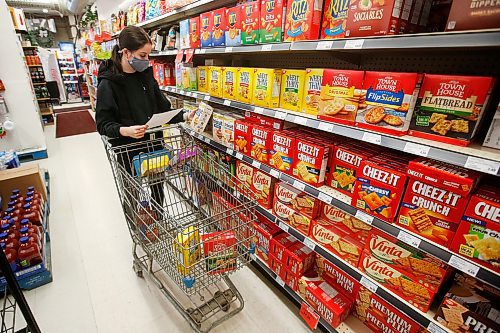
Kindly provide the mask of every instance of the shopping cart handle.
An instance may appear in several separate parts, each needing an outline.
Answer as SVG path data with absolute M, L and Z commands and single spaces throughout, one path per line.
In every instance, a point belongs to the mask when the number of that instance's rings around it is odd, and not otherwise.
M 194 277 L 184 277 L 183 280 L 183 282 L 187 289 L 188 288 L 192 288 L 195 282 L 196 281 Z

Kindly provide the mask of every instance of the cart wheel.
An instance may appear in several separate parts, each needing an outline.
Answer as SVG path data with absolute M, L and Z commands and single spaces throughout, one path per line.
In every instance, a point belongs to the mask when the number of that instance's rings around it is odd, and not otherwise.
M 230 306 L 229 302 L 226 301 L 224 297 L 223 295 L 222 297 L 222 292 L 218 291 L 217 290 L 214 294 L 214 299 L 219 299 L 219 296 L 224 300 L 223 304 L 220 304 L 220 307 L 222 311 L 227 312 L 229 310 Z
M 133 267 L 134 272 L 135 272 L 138 277 L 142 278 L 144 277 L 143 273 L 143 269 L 139 266 L 140 265 L 134 262 Z
M 189 308 L 185 310 L 190 316 L 193 321 L 192 324 L 196 325 L 196 326 L 199 330 L 201 327 L 201 321 L 200 314 L 199 310 L 196 310 L 192 308 Z

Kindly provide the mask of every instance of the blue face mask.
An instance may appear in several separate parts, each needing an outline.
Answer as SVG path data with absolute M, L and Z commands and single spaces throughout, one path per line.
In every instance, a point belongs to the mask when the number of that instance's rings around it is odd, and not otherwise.
M 149 60 L 137 59 L 139 58 L 134 57 L 130 60 L 128 60 L 128 62 L 133 69 L 139 72 L 142 72 L 146 70 L 149 66 Z

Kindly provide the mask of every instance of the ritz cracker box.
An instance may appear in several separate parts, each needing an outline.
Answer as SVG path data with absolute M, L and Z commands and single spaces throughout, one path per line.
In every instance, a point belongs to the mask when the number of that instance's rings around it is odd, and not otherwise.
M 241 46 L 241 23 L 242 25 L 241 18 L 242 20 L 241 13 L 241 6 L 236 6 L 227 9 L 226 12 L 227 25 L 227 29 L 225 32 L 225 38 L 226 46 Z
M 281 77 L 281 70 L 277 69 L 273 69 L 255 68 L 253 77 L 254 81 L 253 90 L 252 104 L 256 106 L 266 107 L 270 108 L 274 108 L 279 106 L 280 97 Z
M 314 40 L 318 39 L 321 22 L 322 8 L 323 1 L 313 0 L 288 0 L 285 24 L 285 42 L 288 42 L 304 40 Z
M 189 31 L 190 47 L 193 48 L 200 48 L 201 44 L 200 37 L 200 17 L 198 16 L 193 18 L 189 19 Z
M 282 42 L 283 38 L 284 18 L 286 14 L 286 6 L 283 5 L 286 0 L 260 0 L 260 22 L 259 43 L 269 43 Z
M 306 73 L 304 87 L 304 95 L 302 103 L 302 112 L 316 116 L 318 115 L 320 99 L 321 88 L 323 77 L 324 69 L 306 69 Z
M 254 1 L 245 3 L 240 6 L 241 20 L 242 24 L 241 31 L 241 45 L 251 45 L 259 43 L 260 15 L 260 1 Z
M 282 70 L 281 87 L 281 93 L 279 105 L 282 108 L 289 110 L 301 112 L 302 108 L 302 104 L 304 92 L 304 87 L 306 72 L 305 70 L 290 70 L 286 69 Z
M 350 0 L 326 0 L 324 6 L 324 13 L 321 26 L 321 39 L 326 39 L 345 38 L 345 33 L 347 20 L 350 2 Z
M 417 104 L 411 120 L 409 135 L 462 146 L 467 146 L 476 133 L 478 126 L 488 102 L 490 92 L 493 87 L 494 79 L 489 77 L 453 76 L 447 75 L 425 75 L 419 95 Z
M 213 46 L 212 37 L 212 30 L 213 18 L 212 16 L 213 12 L 205 12 L 200 15 L 200 44 L 202 48 L 209 47 Z
M 221 46 L 226 46 L 225 37 L 225 33 L 227 29 L 226 11 L 225 7 L 213 11 L 212 14 L 212 46 L 216 47 Z

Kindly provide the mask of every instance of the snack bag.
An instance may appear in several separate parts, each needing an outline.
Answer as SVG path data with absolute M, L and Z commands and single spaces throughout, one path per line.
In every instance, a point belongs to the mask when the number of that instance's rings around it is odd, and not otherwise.
M 281 86 L 280 107 L 286 109 L 294 111 L 301 111 L 302 107 L 303 93 L 304 95 L 305 70 L 282 70 Z

